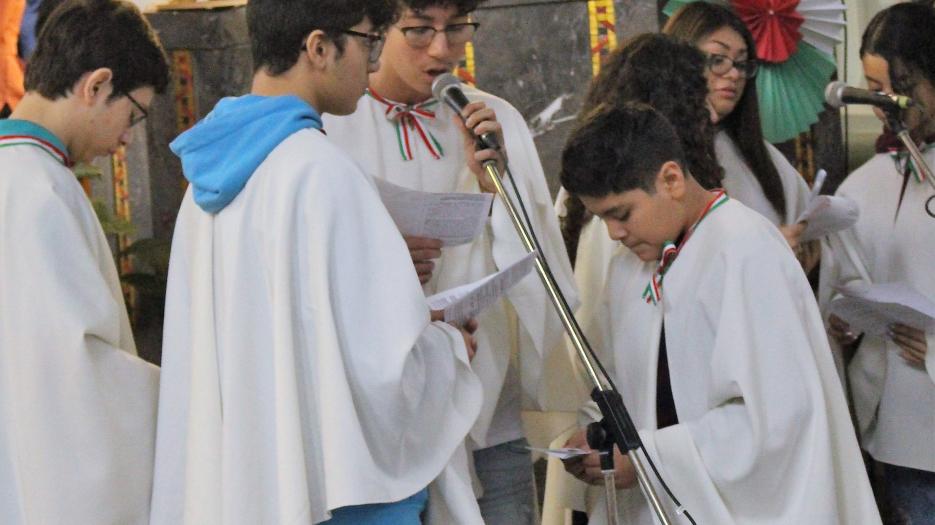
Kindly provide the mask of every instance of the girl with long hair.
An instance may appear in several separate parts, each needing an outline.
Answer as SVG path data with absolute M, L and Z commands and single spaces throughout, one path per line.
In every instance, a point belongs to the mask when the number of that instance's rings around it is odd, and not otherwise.
M 862 446 L 882 466 L 883 480 L 892 518 L 900 523 L 935 524 L 935 439 L 935 340 L 935 330 L 907 320 L 890 326 L 888 334 L 863 334 L 831 313 L 828 328 L 833 340 L 845 348 L 856 346 L 856 352 L 848 365 L 847 374 Z M 935 274 L 932 263 L 935 258 L 935 192 L 903 152 L 879 153 L 849 175 L 836 192 L 854 199 L 861 211 L 857 224 L 829 238 L 833 256 L 822 268 L 820 288 L 823 292 L 844 285 L 900 283 L 935 301 Z M 935 167 L 935 8 L 929 1 L 897 4 L 876 14 L 863 34 L 860 55 L 867 83 L 870 90 L 910 96 L 915 104 L 899 116 L 922 151 L 927 165 Z M 888 124 L 881 110 L 876 114 Z

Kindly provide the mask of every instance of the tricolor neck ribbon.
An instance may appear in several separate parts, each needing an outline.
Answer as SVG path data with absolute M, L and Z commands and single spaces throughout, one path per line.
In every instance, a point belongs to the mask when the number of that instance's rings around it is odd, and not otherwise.
M 662 299 L 662 286 L 664 277 L 678 255 L 700 223 L 716 209 L 729 199 L 725 189 L 713 190 L 714 196 L 707 204 L 699 217 L 688 229 L 677 244 L 673 241 L 667 241 L 663 244 L 663 248 L 659 263 L 642 295 L 643 299 L 649 304 L 657 305 Z
M 27 121 L 15 120 L 2 120 L 0 124 L 0 148 L 23 145 L 28 145 L 38 147 L 67 167 L 71 167 L 73 163 L 69 157 L 63 144 L 49 132 L 37 125 Z
M 418 135 L 430 153 L 435 159 L 439 159 L 444 155 L 443 148 L 433 135 L 423 126 L 423 121 L 428 122 L 436 118 L 434 108 L 439 102 L 433 98 L 414 105 L 408 105 L 391 101 L 382 97 L 371 88 L 366 93 L 372 98 L 385 106 L 385 117 L 395 125 L 399 149 L 404 160 L 413 160 L 412 142 L 414 141 L 414 135 Z
M 917 182 L 924 182 L 924 175 L 916 166 L 908 151 L 901 148 L 890 148 L 888 154 L 893 161 L 897 171 L 902 175 L 906 168 L 911 173 Z M 920 146 L 920 152 L 924 154 L 935 146 L 935 144 L 927 143 Z

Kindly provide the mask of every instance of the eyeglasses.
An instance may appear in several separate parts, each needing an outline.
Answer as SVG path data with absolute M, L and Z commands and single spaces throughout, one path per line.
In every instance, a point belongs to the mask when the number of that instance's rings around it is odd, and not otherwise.
M 367 39 L 366 45 L 369 51 L 368 60 L 372 65 L 378 62 L 384 46 L 385 40 L 384 35 L 376 33 L 366 33 L 347 29 L 339 31 L 342 33 Z
M 383 34 L 373 33 L 368 33 L 360 32 L 348 29 L 340 29 L 335 30 L 340 33 L 367 39 L 366 45 L 369 53 L 368 60 L 372 65 L 378 62 L 384 46 L 385 38 Z M 308 45 L 304 42 L 301 47 L 302 50 L 306 50 Z
M 476 22 L 468 22 L 448 25 L 441 29 L 437 29 L 432 26 L 422 26 L 400 27 L 399 29 L 403 34 L 408 45 L 414 48 L 421 48 L 428 47 L 432 42 L 438 32 L 443 32 L 449 45 L 464 45 L 472 40 L 480 24 Z
M 138 124 L 147 118 L 148 112 L 143 106 L 128 93 L 125 95 L 137 109 L 140 113 L 139 115 L 135 115 L 131 111 L 129 126 L 132 127 Z
M 749 79 L 755 77 L 758 70 L 759 62 L 754 59 L 749 59 L 741 61 L 734 60 L 724 55 L 718 54 L 707 54 L 706 66 L 714 75 L 726 75 L 732 68 L 736 68 L 742 77 Z

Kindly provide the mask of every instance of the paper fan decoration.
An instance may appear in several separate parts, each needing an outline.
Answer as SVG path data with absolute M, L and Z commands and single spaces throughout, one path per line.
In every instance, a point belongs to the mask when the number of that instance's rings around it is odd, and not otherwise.
M 796 52 L 798 42 L 803 38 L 799 29 L 804 21 L 802 15 L 797 12 L 798 0 L 732 0 L 731 5 L 734 11 L 749 29 L 753 36 L 756 43 L 757 55 L 760 60 L 771 63 L 780 63 L 785 61 Z
M 837 66 L 835 59 L 803 41 L 798 44 L 798 51 L 782 64 L 762 64 L 756 77 L 758 98 L 764 136 L 767 141 L 774 143 L 784 142 L 807 130 L 818 120 L 818 116 L 823 110 L 825 88 Z
M 840 0 L 720 0 L 711 2 L 732 8 L 750 30 L 754 38 L 761 63 L 756 79 L 760 114 L 764 136 L 770 142 L 783 142 L 793 138 L 816 122 L 823 107 L 823 91 L 837 64 L 833 56 L 835 45 L 841 42 L 845 25 L 844 13 L 845 7 Z M 680 7 L 695 0 L 670 0 L 662 11 L 669 17 Z

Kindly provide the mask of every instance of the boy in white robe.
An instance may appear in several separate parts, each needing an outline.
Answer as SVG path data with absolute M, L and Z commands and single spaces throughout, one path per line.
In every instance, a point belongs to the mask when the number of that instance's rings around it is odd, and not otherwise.
M 403 240 L 368 177 L 322 131 L 320 113 L 346 114 L 353 110 L 380 58 L 384 27 L 396 17 L 395 3 L 375 0 L 251 0 L 246 9 L 256 70 L 250 95 L 222 100 L 206 118 L 171 144 L 191 184 L 177 220 L 169 273 L 152 517 L 154 524 L 355 523 L 417 523 L 426 500 L 426 487 L 452 459 L 479 412 L 481 389 L 468 361 L 475 344 L 468 330 L 432 320 Z
M 117 0 L 68 1 L 49 21 L 26 72 L 26 94 L 9 119 L 0 121 L 0 430 L 0 515 L 4 524 L 35 523 L 140 524 L 148 521 L 159 368 L 138 359 L 113 255 L 93 209 L 70 167 L 106 155 L 131 140 L 132 126 L 143 119 L 154 95 L 168 85 L 168 66 L 160 44 L 135 5 Z
M 783 237 L 766 219 L 720 192 L 707 192 L 682 168 L 683 156 L 675 131 L 662 116 L 646 106 L 625 105 L 619 108 L 603 108 L 590 115 L 568 141 L 563 156 L 562 186 L 580 197 L 589 211 L 606 221 L 610 235 L 630 249 L 621 256 L 664 261 L 653 270 L 635 273 L 610 272 L 597 342 L 631 411 L 649 456 L 696 523 L 880 523 L 811 290 Z M 638 499 L 632 463 L 617 451 L 615 461 L 621 497 L 620 518 L 635 523 L 653 523 L 648 506 Z M 567 470 L 588 483 L 603 483 L 596 454 L 566 462 Z M 662 496 L 669 515 L 683 524 L 670 500 Z M 569 446 L 587 446 L 582 431 L 569 441 Z M 622 298 L 641 293 L 645 304 Z
M 432 97 L 431 86 L 435 77 L 456 68 L 477 28 L 471 17 L 478 0 L 405 0 L 402 18 L 389 29 L 380 70 L 371 75 L 368 93 L 351 116 L 324 117 L 329 137 L 345 148 L 367 173 L 401 186 L 428 192 L 496 192 L 492 183 L 484 175 L 479 162 L 496 157 L 494 150 L 476 150 L 472 136 L 452 109 Z M 506 298 L 479 315 L 478 358 L 472 363 L 484 386 L 484 405 L 468 441 L 483 494 L 478 503 L 488 525 L 535 523 L 531 460 L 520 415 L 524 398 L 531 400 L 535 408 L 573 411 L 576 397 L 568 394 L 572 381 L 541 380 L 544 374 L 572 369 L 561 346 L 563 329 L 537 276 L 531 274 L 508 293 Z M 463 89 L 471 103 L 462 114 L 468 127 L 476 133 L 497 133 L 509 157 L 510 167 L 545 255 L 569 301 L 576 305 L 573 280 L 539 158 L 524 119 L 508 102 L 468 86 Z M 428 295 L 474 281 L 512 264 L 526 252 L 502 204 L 495 200 L 487 229 L 472 243 L 441 249 L 440 240 L 408 237 L 411 255 Z

